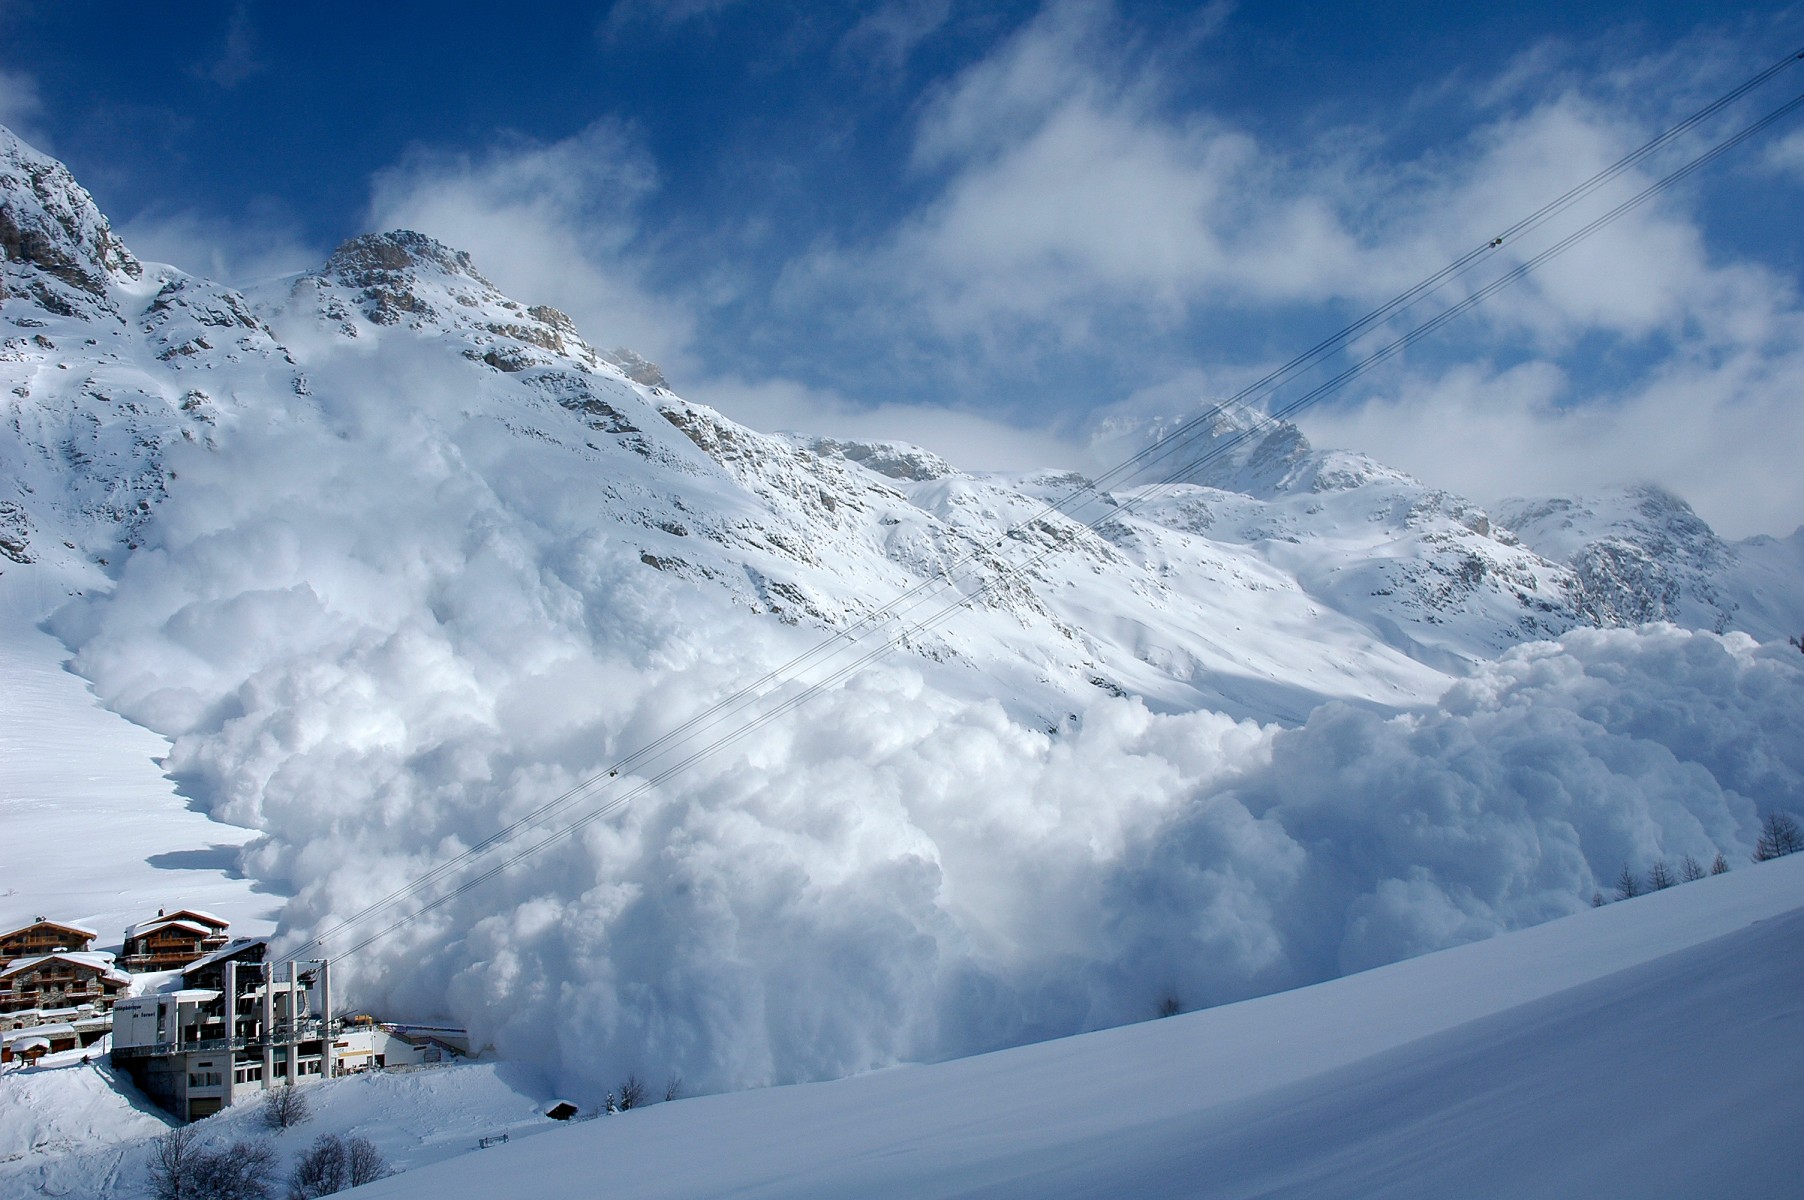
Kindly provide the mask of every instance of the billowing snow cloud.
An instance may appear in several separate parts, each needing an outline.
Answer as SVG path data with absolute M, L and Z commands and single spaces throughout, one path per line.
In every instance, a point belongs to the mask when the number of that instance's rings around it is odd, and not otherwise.
M 1023 725 L 958 667 L 898 658 L 651 788 L 628 772 L 536 824 L 546 831 L 617 796 L 637 798 L 341 960 L 348 996 L 381 1010 L 453 1017 L 505 1052 L 543 1062 L 572 1088 L 602 1089 L 628 1071 L 711 1089 L 818 1078 L 1143 1018 L 1168 996 L 1194 1007 L 1306 982 L 1578 910 L 1622 868 L 1682 857 L 1746 859 L 1761 807 L 1804 808 L 1804 659 L 1785 647 L 1660 628 L 1587 634 L 1521 649 L 1459 683 L 1433 711 L 1394 716 L 1332 705 L 1289 732 L 1206 712 L 1155 715 L 1133 699 L 1099 698 L 1052 730 Z M 644 567 L 629 532 L 592 519 L 610 475 L 464 411 L 458 380 L 398 343 L 376 359 L 344 349 L 355 374 L 314 369 L 315 409 L 237 428 L 229 453 L 178 457 L 173 494 L 112 595 L 65 609 L 56 624 L 106 703 L 175 741 L 168 768 L 211 812 L 266 832 L 246 867 L 293 898 L 284 921 L 297 939 L 321 931 L 579 784 L 813 640 L 714 591 Z M 336 956 L 390 922 L 381 916 L 332 939 Z

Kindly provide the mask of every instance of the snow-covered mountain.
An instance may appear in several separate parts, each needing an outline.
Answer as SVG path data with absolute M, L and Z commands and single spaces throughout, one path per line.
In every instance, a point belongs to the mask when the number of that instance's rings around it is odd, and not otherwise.
M 1148 452 L 1145 472 L 1101 486 L 1075 470 L 973 474 L 915 446 L 758 432 L 672 393 L 655 366 L 626 350 L 598 351 L 561 312 L 504 296 L 465 254 L 406 230 L 353 238 L 318 269 L 239 293 L 133 257 L 67 170 L 0 131 L 0 361 L 3 587 L 52 578 L 41 612 L 106 706 L 173 742 L 163 767 L 198 807 L 263 834 L 241 865 L 260 885 L 291 896 L 283 922 L 298 938 L 325 929 L 521 818 L 544 830 L 618 800 L 619 809 L 389 933 L 345 962 L 344 979 L 366 1002 L 457 1016 L 503 1049 L 587 1079 L 626 1069 L 677 1073 L 711 1089 L 840 1074 L 1133 1019 L 1167 993 L 1214 1004 L 1533 923 L 1583 906 L 1625 862 L 1746 850 L 1763 806 L 1804 806 L 1803 663 L 1775 634 L 1804 614 L 1804 560 L 1794 539 L 1724 544 L 1676 498 L 1645 489 L 1599 500 L 1513 502 L 1493 514 L 1354 453 L 1315 450 L 1294 427 L 1239 409 L 1099 429 L 1104 457 Z M 336 954 L 412 910 L 379 914 L 327 947 Z

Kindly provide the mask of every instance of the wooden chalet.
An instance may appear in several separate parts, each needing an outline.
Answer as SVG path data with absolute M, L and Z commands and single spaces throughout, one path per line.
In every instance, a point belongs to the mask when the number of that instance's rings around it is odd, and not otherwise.
M 130 985 L 130 975 L 116 967 L 111 954 L 88 952 L 58 952 L 46 955 L 16 959 L 0 969 L 0 1014 L 30 1009 L 61 1009 L 90 1004 L 101 1010 L 110 1009 Z
M 96 931 L 64 922 L 52 921 L 40 915 L 31 923 L 0 934 L 0 967 L 15 959 L 36 957 L 59 952 L 87 952 L 98 935 Z
M 73 1026 L 66 1024 L 41 1025 L 25 1030 L 0 1033 L 0 1064 L 22 1061 L 28 1064 L 34 1064 L 45 1055 L 76 1049 L 88 1043 L 82 1042 Z
M 123 967 L 134 972 L 151 972 L 180 969 L 211 954 L 226 944 L 229 921 L 203 910 L 181 909 L 172 913 L 161 910 L 154 919 L 131 926 L 125 932 L 122 959 Z

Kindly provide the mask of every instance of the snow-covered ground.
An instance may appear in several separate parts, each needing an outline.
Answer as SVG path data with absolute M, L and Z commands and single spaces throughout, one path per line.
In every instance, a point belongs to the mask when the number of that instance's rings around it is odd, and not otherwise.
M 510 1141 L 563 1127 L 543 1115 L 551 1100 L 539 1074 L 518 1064 L 471 1063 L 432 1069 L 350 1077 L 304 1089 L 308 1119 L 284 1131 L 270 1129 L 257 1102 L 242 1103 L 198 1125 L 207 1147 L 244 1141 L 266 1142 L 281 1155 L 284 1180 L 294 1158 L 322 1134 L 357 1135 L 375 1143 L 392 1169 L 404 1171 L 473 1152 L 483 1139 L 506 1134 Z M 0 1072 L 0 1197 L 58 1196 L 76 1200 L 131 1200 L 150 1195 L 146 1172 L 152 1139 L 167 1132 L 172 1123 L 101 1057 L 84 1064 L 81 1051 L 47 1058 L 41 1066 Z
M 38 626 L 53 608 L 84 588 L 107 586 L 99 571 L 7 565 L 0 577 L 0 929 L 10 929 L 41 915 L 85 925 L 99 932 L 98 947 L 117 945 L 127 925 L 147 919 L 161 907 L 199 907 L 229 917 L 235 934 L 258 934 L 271 930 L 278 898 L 256 893 L 236 869 L 238 849 L 254 832 L 220 823 L 189 806 L 158 764 L 169 751 L 168 741 L 100 706 L 85 681 L 65 668 L 68 649 Z
M 626 1200 L 694 1198 L 1151 1197 L 1775 1197 L 1793 1195 L 1804 1163 L 1804 1090 L 1804 855 L 1797 855 L 1315 986 L 1223 1007 L 945 1063 L 893 1068 L 845 1080 L 687 1099 L 566 1128 L 541 1115 L 551 1096 L 535 1072 L 492 1064 L 347 1079 L 309 1089 L 313 1119 L 275 1136 L 249 1104 L 198 1124 L 209 1144 L 270 1137 L 285 1172 L 312 1140 L 324 1132 L 368 1137 L 402 1173 L 359 1194 L 403 1200 L 602 1194 Z M 0 1197 L 133 1198 L 145 1195 L 144 1156 L 162 1124 L 72 1054 L 58 1066 L 0 1075 Z M 481 1139 L 505 1132 L 508 1142 L 478 1150 Z
M 898 1068 L 838 1081 L 664 1104 L 383 1182 L 369 1188 L 370 1199 L 604 1194 L 616 1198 L 841 1197 L 1278 1197 L 1776 1197 L 1796 1194 L 1804 1157 L 1804 854 L 1301 990 L 1216 1009 L 932 1066 Z

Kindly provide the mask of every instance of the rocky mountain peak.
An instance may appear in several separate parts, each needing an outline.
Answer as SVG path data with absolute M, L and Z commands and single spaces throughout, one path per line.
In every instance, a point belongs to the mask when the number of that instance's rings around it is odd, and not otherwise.
M 141 278 L 144 268 L 114 233 L 90 194 L 80 186 L 64 165 L 27 145 L 9 130 L 0 125 L 0 296 L 25 295 L 52 314 L 88 318 L 103 312 L 118 315 L 107 294 L 110 284 Z
M 488 281 L 477 271 L 469 253 L 446 246 L 432 237 L 410 230 L 394 230 L 389 232 L 360 235 L 343 242 L 324 264 L 321 273 L 360 287 L 379 282 L 393 283 L 399 276 L 423 269 L 449 275 L 463 275 L 488 285 Z
M 473 283 L 484 293 L 498 294 L 493 285 L 476 270 L 469 253 L 446 246 L 427 235 L 409 230 L 396 230 L 359 236 L 342 243 L 314 276 L 357 292 L 366 317 L 377 325 L 396 325 L 408 320 L 417 323 L 439 316 L 427 292 L 454 292 Z

